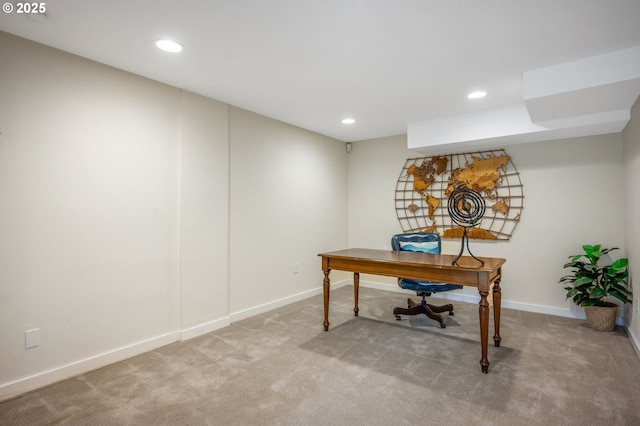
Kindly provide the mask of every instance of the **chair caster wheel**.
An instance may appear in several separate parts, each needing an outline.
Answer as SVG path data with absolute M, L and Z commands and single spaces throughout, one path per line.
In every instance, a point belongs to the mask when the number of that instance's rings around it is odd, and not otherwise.
M 453 311 L 449 311 L 449 316 L 454 316 L 454 312 Z
M 397 315 L 395 316 L 397 321 L 400 321 L 401 319 L 400 315 Z
M 440 327 L 442 328 L 446 328 L 446 324 L 444 323 L 440 323 Z

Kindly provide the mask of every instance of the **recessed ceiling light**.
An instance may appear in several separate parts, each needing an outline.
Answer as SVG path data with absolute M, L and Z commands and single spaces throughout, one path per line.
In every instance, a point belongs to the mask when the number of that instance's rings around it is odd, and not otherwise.
M 167 52 L 174 53 L 178 53 L 182 51 L 184 47 L 180 44 L 172 40 L 166 39 L 160 39 L 155 42 L 156 46 L 160 49 Z
M 355 123 L 355 119 L 351 118 L 346 118 L 341 121 L 343 125 L 344 124 L 353 124 Z
M 487 95 L 487 92 L 483 91 L 474 91 L 476 92 L 469 93 L 467 96 L 467 98 L 472 99 L 476 99 L 481 98 Z

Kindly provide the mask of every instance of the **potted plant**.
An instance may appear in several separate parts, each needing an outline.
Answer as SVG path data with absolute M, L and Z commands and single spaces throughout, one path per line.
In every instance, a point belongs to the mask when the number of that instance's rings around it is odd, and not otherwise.
M 618 259 L 612 263 L 604 265 L 601 258 L 608 253 L 619 248 L 601 248 L 601 245 L 584 245 L 582 254 L 570 256 L 570 261 L 564 265 L 564 268 L 572 268 L 571 274 L 562 277 L 558 282 L 567 285 L 563 288 L 567 290 L 566 299 L 572 298 L 575 304 L 584 308 L 588 326 L 599 330 L 612 331 L 615 327 L 618 305 L 609 301 L 608 297 L 613 297 L 625 303 L 631 303 L 632 291 L 628 283 L 628 259 L 624 258 Z

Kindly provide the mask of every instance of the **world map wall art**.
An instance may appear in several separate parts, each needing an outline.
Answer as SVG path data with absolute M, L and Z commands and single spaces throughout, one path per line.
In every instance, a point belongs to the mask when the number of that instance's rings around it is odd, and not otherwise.
M 465 230 L 453 222 L 449 216 L 447 203 L 450 195 L 457 188 L 467 188 L 478 192 L 485 200 L 486 210 L 482 220 L 472 229 L 468 231 L 468 238 L 491 240 L 509 240 L 520 220 L 524 203 L 523 187 L 520 176 L 511 159 L 503 149 L 492 150 L 407 159 L 398 179 L 395 194 L 395 206 L 398 219 L 404 232 L 435 232 L 443 238 L 460 238 Z

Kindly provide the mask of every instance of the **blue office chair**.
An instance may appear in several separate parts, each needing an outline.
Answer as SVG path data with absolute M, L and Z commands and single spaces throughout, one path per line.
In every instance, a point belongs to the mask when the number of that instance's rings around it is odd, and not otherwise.
M 431 305 L 426 302 L 426 297 L 430 296 L 434 293 L 463 289 L 462 285 L 438 283 L 400 278 L 398 278 L 398 284 L 401 288 L 416 291 L 417 295 L 422 297 L 422 301 L 419 305 L 409 298 L 407 302 L 407 308 L 396 307 L 393 312 L 397 320 L 401 320 L 400 315 L 416 315 L 423 314 L 430 318 L 439 322 L 441 328 L 445 328 L 446 326 L 440 313 L 449 311 L 449 315 L 453 315 L 453 305 L 451 304 L 440 306 Z M 421 232 L 417 233 L 397 234 L 391 238 L 391 243 L 393 251 L 406 251 L 421 252 L 435 254 L 440 254 L 441 248 L 441 240 L 438 234 Z

